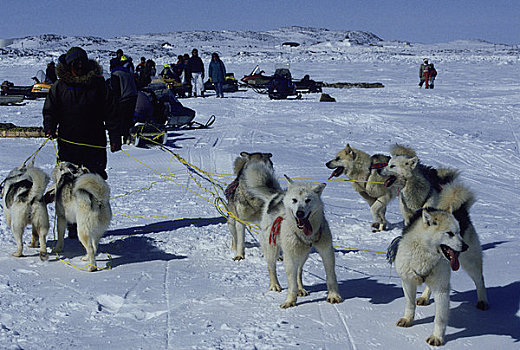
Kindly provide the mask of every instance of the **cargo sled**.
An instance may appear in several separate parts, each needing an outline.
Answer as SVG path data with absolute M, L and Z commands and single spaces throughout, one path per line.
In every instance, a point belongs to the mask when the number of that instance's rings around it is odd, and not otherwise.
M 215 116 L 211 116 L 206 123 L 203 124 L 193 120 L 196 114 L 194 110 L 183 106 L 177 99 L 174 94 L 165 83 L 152 83 L 138 93 L 136 108 L 134 114 L 134 127 L 130 130 L 131 142 L 137 146 L 142 146 L 148 141 L 164 144 L 167 142 L 167 135 L 169 130 L 209 128 L 215 122 Z
M 225 81 L 223 85 L 223 92 L 234 92 L 238 91 L 238 82 L 234 75 L 234 73 L 227 73 L 225 77 Z M 208 79 L 204 84 L 204 89 L 205 91 L 210 90 L 216 90 L 212 81 Z

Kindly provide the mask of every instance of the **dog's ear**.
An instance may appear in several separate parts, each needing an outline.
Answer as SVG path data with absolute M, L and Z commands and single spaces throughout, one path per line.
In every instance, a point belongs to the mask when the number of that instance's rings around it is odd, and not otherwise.
M 409 160 L 410 169 L 412 170 L 415 169 L 419 161 L 417 156 L 414 157 Z
M 241 156 L 245 158 L 249 158 L 250 154 L 246 152 L 241 152 L 240 155 Z
M 320 197 L 323 191 L 326 186 L 326 183 L 321 183 L 317 185 L 312 188 L 312 190 L 318 194 Z
M 269 159 L 270 158 L 273 156 L 272 153 L 266 153 L 266 155 Z
M 287 180 L 289 183 L 290 184 L 294 183 L 294 181 L 288 177 L 288 176 L 284 174 L 284 176 Z
M 347 143 L 346 147 L 345 148 L 345 149 L 347 153 L 351 153 L 352 151 L 352 150 L 351 146 Z
M 436 223 L 434 219 L 430 213 L 425 209 L 423 209 L 422 212 L 422 218 L 424 223 L 428 226 L 436 225 Z

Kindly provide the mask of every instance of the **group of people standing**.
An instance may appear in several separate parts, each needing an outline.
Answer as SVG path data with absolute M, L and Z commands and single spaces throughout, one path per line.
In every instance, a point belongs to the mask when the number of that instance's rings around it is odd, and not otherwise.
M 189 54 L 179 55 L 176 63 L 172 64 L 166 63 L 160 75 L 164 79 L 173 79 L 189 87 L 188 96 L 192 97 L 204 96 L 204 88 L 205 68 L 202 59 L 199 57 L 197 49 L 193 49 L 191 57 Z M 225 81 L 226 71 L 225 65 L 220 59 L 218 53 L 213 53 L 208 72 L 209 77 L 215 87 L 216 97 L 224 97 L 223 92 L 223 85 Z
M 435 68 L 433 63 L 429 63 L 428 59 L 426 58 L 425 58 L 420 66 L 419 73 L 420 82 L 419 83 L 419 87 L 421 88 L 423 84 L 425 85 L 425 89 L 433 89 L 434 87 L 434 81 L 437 75 L 437 72 Z

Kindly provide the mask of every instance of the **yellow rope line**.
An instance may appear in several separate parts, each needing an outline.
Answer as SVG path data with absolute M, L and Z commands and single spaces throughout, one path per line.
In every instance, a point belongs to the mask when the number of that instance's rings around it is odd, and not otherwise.
M 216 207 L 217 211 L 222 215 L 222 212 L 226 213 L 249 228 L 253 231 L 261 229 L 257 224 L 241 220 L 225 208 L 219 207 L 218 202 L 224 203 L 222 198 L 199 184 L 195 178 L 190 174 L 189 167 L 208 176 L 209 180 L 215 189 L 215 182 L 211 176 L 229 177 L 231 175 L 225 174 L 213 173 L 203 170 L 188 162 L 178 154 L 173 152 L 153 139 L 142 137 L 144 139 L 152 142 L 158 145 L 164 150 L 172 154 L 168 168 L 170 171 L 171 161 L 174 157 L 187 168 L 187 172 L 197 185 L 200 188 L 213 196 L 215 201 L 212 202 L 200 194 L 179 183 L 172 178 L 173 173 L 165 175 L 152 168 L 128 153 L 124 150 L 121 151 L 139 163 L 146 167 L 165 179 L 161 181 L 152 182 L 148 189 L 155 183 L 161 182 L 169 180 L 177 185 L 198 196 Z M 320 181 L 344 181 L 368 183 L 383 184 L 385 182 L 377 182 L 346 179 L 328 179 L 324 180 L 320 179 L 304 178 L 294 178 L 295 180 Z M 130 218 L 134 218 L 138 217 L 147 219 L 158 218 L 175 219 L 179 220 L 187 218 L 156 215 L 147 217 L 142 215 L 132 216 L 118 212 L 113 215 L 121 215 Z M 362 251 L 380 254 L 387 254 L 384 252 L 359 248 L 351 248 L 340 246 L 333 247 L 351 251 Z M 98 148 L 108 148 L 100 146 L 77 143 L 68 140 L 60 139 L 66 142 L 82 146 Z M 124 196 L 147 189 L 143 188 L 117 197 L 116 198 L 124 197 Z M 59 260 L 76 268 L 73 264 L 59 259 Z M 44 146 L 48 138 L 36 153 Z M 56 145 L 53 143 L 57 155 Z M 80 271 L 89 266 L 88 264 Z M 111 256 L 107 253 L 109 257 Z

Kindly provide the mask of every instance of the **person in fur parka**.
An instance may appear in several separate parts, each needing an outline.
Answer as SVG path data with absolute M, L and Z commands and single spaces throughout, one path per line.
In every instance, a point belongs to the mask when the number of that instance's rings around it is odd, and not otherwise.
M 87 168 L 92 172 L 97 173 L 106 179 L 107 175 L 105 170 L 107 162 L 106 145 L 106 129 L 109 134 L 111 151 L 115 152 L 121 149 L 121 122 L 118 118 L 113 103 L 113 99 L 102 75 L 102 67 L 95 61 L 88 58 L 86 52 L 78 47 L 73 47 L 64 55 L 60 57 L 56 70 L 58 81 L 52 86 L 44 104 L 43 113 L 43 124 L 46 137 L 58 137 L 58 156 L 60 161 L 68 161 Z

